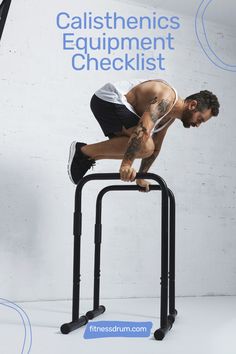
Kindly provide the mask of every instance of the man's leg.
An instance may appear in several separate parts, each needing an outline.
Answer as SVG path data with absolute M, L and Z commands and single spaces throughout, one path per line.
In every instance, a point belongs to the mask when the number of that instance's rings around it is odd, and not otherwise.
M 112 139 L 93 144 L 84 145 L 84 143 L 74 142 L 72 143 L 70 148 L 69 159 L 67 167 L 69 176 L 71 180 L 74 184 L 78 184 L 79 181 L 94 164 L 95 160 L 104 159 L 123 159 L 124 155 L 127 150 L 128 142 L 133 130 L 136 128 L 134 127 L 128 129 L 124 129 L 114 135 L 121 135 L 119 136 L 112 137 Z M 146 143 L 142 147 L 136 157 L 137 158 L 144 158 L 149 156 L 153 153 L 155 146 L 153 141 L 150 136 Z M 88 158 L 84 158 L 84 154 L 88 156 Z
M 86 155 L 95 160 L 104 159 L 122 159 L 127 149 L 128 142 L 133 131 L 137 127 L 133 127 L 128 129 L 123 128 L 122 132 L 117 134 L 124 134 L 126 135 L 121 135 L 113 138 L 109 140 L 104 141 L 93 144 L 88 144 L 82 147 L 81 150 Z M 153 152 L 154 148 L 154 143 L 152 139 L 153 138 L 149 138 L 145 145 L 142 149 L 137 156 L 137 158 L 141 158 L 150 156 Z

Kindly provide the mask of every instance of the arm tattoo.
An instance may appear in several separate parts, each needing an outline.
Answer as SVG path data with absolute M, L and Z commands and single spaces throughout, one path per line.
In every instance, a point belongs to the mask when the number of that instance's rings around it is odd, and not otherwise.
M 150 114 L 151 118 L 154 123 L 160 118 L 169 110 L 171 102 L 169 99 L 163 99 L 159 102 L 157 104 L 157 97 L 155 97 L 151 102 L 149 107 L 148 107 L 146 111 L 151 113 Z
M 151 155 L 147 157 L 142 159 L 140 167 L 138 172 L 140 173 L 147 172 L 153 163 L 157 156 L 158 156 L 161 149 L 161 144 L 155 144 L 155 149 L 152 155 Z M 154 140 L 154 142 L 156 138 L 157 140 L 157 133 L 153 133 L 152 137 Z
M 158 155 L 160 150 L 155 150 L 152 155 L 142 159 L 140 167 L 138 172 L 141 173 L 148 172 L 149 169 Z
M 128 142 L 128 146 L 127 150 L 124 155 L 123 162 L 124 163 L 129 162 L 127 163 L 132 163 L 135 158 L 136 155 L 140 150 L 142 144 L 145 140 L 145 137 L 149 137 L 148 136 L 147 128 L 143 125 L 143 122 L 140 122 L 137 126 L 137 127 L 132 134 Z
M 122 163 L 123 164 L 129 163 L 128 164 L 132 163 L 140 149 L 142 144 L 145 140 L 145 138 L 149 136 L 147 129 L 141 121 L 135 130 L 132 134 L 129 140 L 127 150 L 124 155 Z M 145 111 L 150 113 L 151 118 L 154 123 L 166 113 L 169 109 L 171 102 L 168 98 L 163 99 L 159 102 L 157 102 L 157 97 L 155 97 L 150 103 L 148 107 L 147 107 Z M 151 156 L 143 160 L 147 160 L 143 164 L 146 169 L 149 164 L 149 168 L 159 152 L 155 151 L 152 156 L 156 155 L 152 161 Z

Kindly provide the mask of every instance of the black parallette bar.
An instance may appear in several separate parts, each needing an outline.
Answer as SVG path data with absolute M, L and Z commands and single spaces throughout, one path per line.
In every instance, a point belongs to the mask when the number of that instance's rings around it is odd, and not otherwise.
M 74 218 L 73 233 L 75 236 L 80 235 L 81 235 L 82 219 L 82 213 L 80 212 L 74 212 Z
M 136 179 L 141 179 L 143 178 L 155 180 L 159 185 L 150 185 L 150 190 L 160 190 L 161 192 L 161 273 L 161 296 L 160 303 L 161 307 L 160 328 L 155 331 L 154 336 L 156 340 L 162 340 L 173 325 L 176 314 L 174 297 L 175 293 L 174 289 L 175 283 L 175 270 L 173 261 L 168 264 L 168 250 L 169 238 L 174 241 L 175 233 L 175 225 L 174 221 L 175 217 L 174 209 L 171 206 L 174 202 L 174 198 L 172 198 L 172 193 L 168 188 L 164 180 L 158 175 L 151 173 L 136 173 Z M 91 319 L 99 315 L 105 311 L 105 307 L 99 304 L 99 282 L 100 270 L 99 266 L 100 262 L 100 248 L 102 235 L 101 234 L 101 221 L 96 215 L 95 230 L 95 255 L 96 253 L 94 278 L 96 283 L 94 287 L 94 299 L 96 300 L 93 306 L 93 310 L 87 312 L 86 316 L 79 317 L 79 307 L 80 295 L 79 291 L 80 283 L 80 237 L 82 233 L 82 216 L 81 212 L 82 206 L 82 189 L 87 182 L 94 180 L 120 180 L 120 173 L 107 173 L 101 174 L 95 173 L 82 178 L 76 187 L 75 198 L 74 220 L 74 235 L 74 246 L 73 289 L 72 322 L 61 326 L 62 333 L 66 334 L 80 327 L 85 324 Z M 143 190 L 143 188 L 135 185 L 123 186 L 107 186 L 100 192 L 97 201 L 108 191 L 113 190 Z M 170 242 L 170 254 L 174 255 L 175 242 Z M 169 317 L 168 314 L 168 284 L 170 288 L 169 299 Z M 95 214 L 100 214 L 101 203 L 99 202 L 97 206 L 99 212 Z M 170 216 L 169 213 L 169 201 L 170 199 Z M 168 269 L 169 271 L 169 283 L 168 280 Z
M 62 334 L 67 334 L 74 330 L 75 330 L 80 327 L 86 324 L 87 324 L 88 320 L 89 319 L 85 316 L 81 316 L 77 321 L 72 322 L 63 324 L 60 329 Z
M 175 321 L 175 317 L 176 317 L 178 312 L 177 311 L 175 308 L 174 313 L 170 313 L 168 316 L 169 323 L 170 322 L 173 324 Z
M 156 330 L 154 333 L 154 338 L 157 340 L 162 340 L 165 336 L 168 331 L 172 328 L 172 324 L 169 320 L 167 326 L 161 328 Z
M 86 315 L 86 316 L 89 320 L 94 318 L 95 317 L 96 317 L 105 312 L 106 308 L 104 307 L 106 306 L 100 305 L 98 308 L 87 312 Z
M 102 227 L 101 223 L 97 224 L 96 222 L 95 227 L 95 234 L 94 243 L 96 244 L 100 244 L 101 242 L 101 231 Z

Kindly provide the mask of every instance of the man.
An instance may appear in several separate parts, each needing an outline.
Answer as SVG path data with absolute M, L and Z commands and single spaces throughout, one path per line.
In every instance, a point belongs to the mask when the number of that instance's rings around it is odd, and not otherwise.
M 71 144 L 68 164 L 68 173 L 73 183 L 77 184 L 79 181 L 91 167 L 95 165 L 95 161 L 101 159 L 122 159 L 121 165 L 119 171 L 121 180 L 126 181 L 134 181 L 136 176 L 136 172 L 132 165 L 133 162 L 137 157 L 142 159 L 140 167 L 138 172 L 147 172 L 159 153 L 166 133 L 171 124 L 177 119 L 181 120 L 185 128 L 198 127 L 203 123 L 207 122 L 212 116 L 218 116 L 220 105 L 216 96 L 209 91 L 205 90 L 187 97 L 184 99 L 178 96 L 176 90 L 163 80 L 140 80 L 136 79 L 129 81 L 122 81 L 114 83 L 108 83 L 95 92 L 91 99 L 90 104 L 91 109 L 102 129 L 104 134 L 109 140 L 92 144 L 88 144 L 80 142 L 74 142 Z M 149 182 L 142 179 L 136 179 L 136 183 L 143 188 L 139 191 L 149 192 Z

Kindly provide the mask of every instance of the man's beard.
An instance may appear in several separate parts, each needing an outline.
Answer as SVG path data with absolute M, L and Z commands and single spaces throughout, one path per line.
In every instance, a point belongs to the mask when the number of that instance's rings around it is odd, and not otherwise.
M 191 119 L 193 115 L 193 111 L 191 111 L 188 109 L 184 110 L 184 111 L 182 115 L 182 118 L 181 119 L 184 127 L 186 128 L 190 128 L 191 124 Z

